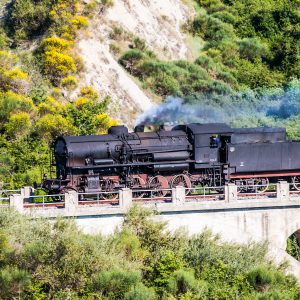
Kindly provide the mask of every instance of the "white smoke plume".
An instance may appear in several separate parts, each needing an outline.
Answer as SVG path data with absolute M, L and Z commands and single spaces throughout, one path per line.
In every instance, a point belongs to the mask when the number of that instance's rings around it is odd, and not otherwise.
M 200 123 L 209 123 L 222 122 L 238 126 L 249 126 L 282 125 L 282 121 L 295 116 L 300 116 L 300 83 L 296 82 L 285 90 L 281 89 L 271 90 L 265 91 L 264 94 L 258 94 L 251 91 L 232 95 L 198 95 L 197 97 L 184 99 L 170 96 L 160 105 L 154 107 L 137 118 L 136 124 L 157 124 L 155 125 L 168 124 L 173 125 L 177 124 Z

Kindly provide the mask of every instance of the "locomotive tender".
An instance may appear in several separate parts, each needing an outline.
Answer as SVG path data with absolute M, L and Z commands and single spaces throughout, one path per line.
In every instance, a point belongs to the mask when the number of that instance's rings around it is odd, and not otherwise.
M 296 189 L 300 188 L 299 180 L 300 176 L 300 141 L 287 141 L 285 128 L 234 128 L 222 123 L 177 125 L 168 131 L 162 126 L 156 132 L 144 132 L 144 125 L 137 126 L 131 134 L 125 126 L 113 126 L 108 130 L 108 134 L 89 136 L 70 136 L 58 137 L 54 144 L 54 154 L 56 170 L 56 179 L 46 179 L 42 186 L 52 193 L 58 193 L 70 190 L 91 193 L 116 191 L 124 187 L 129 187 L 135 190 L 147 189 L 160 190 L 158 196 L 165 196 L 168 191 L 160 191 L 180 185 L 188 189 L 194 186 L 221 186 L 228 182 L 233 182 L 249 190 L 254 186 L 260 191 L 265 191 L 270 183 L 283 179 L 293 183 Z M 142 193 L 136 192 L 134 197 L 141 197 Z

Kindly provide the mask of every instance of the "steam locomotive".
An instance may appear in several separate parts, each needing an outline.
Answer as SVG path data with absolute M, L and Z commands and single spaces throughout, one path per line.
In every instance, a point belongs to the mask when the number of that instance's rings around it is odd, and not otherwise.
M 172 128 L 161 127 L 153 132 L 145 132 L 145 125 L 137 126 L 131 134 L 125 126 L 113 126 L 108 130 L 108 134 L 89 136 L 70 136 L 58 137 L 54 143 L 53 153 L 56 170 L 56 179 L 46 179 L 42 186 L 52 193 L 60 193 L 69 190 L 91 193 L 117 191 L 121 188 L 126 187 L 136 190 L 146 189 L 159 190 L 160 196 L 165 196 L 168 189 L 179 185 L 186 187 L 187 191 L 193 186 L 222 186 L 228 182 L 233 182 L 248 189 L 255 186 L 262 192 L 268 188 L 269 183 L 283 179 L 293 183 L 296 190 L 300 188 L 300 141 L 287 141 L 285 128 L 234 128 L 222 123 L 200 124 L 193 123 L 186 125 L 178 125 Z M 136 191 L 135 197 L 142 196 Z

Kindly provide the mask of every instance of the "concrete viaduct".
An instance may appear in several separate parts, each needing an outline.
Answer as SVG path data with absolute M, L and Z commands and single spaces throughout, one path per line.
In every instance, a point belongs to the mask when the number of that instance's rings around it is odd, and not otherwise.
M 216 197 L 205 197 L 201 195 L 187 198 L 185 189 L 181 187 L 173 188 L 169 201 L 144 201 L 140 201 L 143 205 L 157 210 L 160 214 L 155 218 L 166 221 L 170 230 L 175 230 L 182 227 L 186 229 L 188 234 L 193 235 L 201 232 L 205 229 L 209 229 L 215 234 L 219 234 L 222 240 L 236 243 L 269 242 L 270 255 L 275 262 L 280 263 L 284 260 L 288 261 L 290 265 L 289 271 L 300 280 L 300 263 L 294 259 L 285 252 L 287 238 L 294 233 L 300 237 L 300 193 L 290 190 L 290 185 L 286 182 L 278 182 L 271 193 L 253 194 L 245 195 L 239 194 L 237 186 L 230 184 L 226 185 L 223 191 Z M 79 227 L 85 232 L 92 234 L 98 233 L 109 234 L 122 225 L 124 215 L 136 200 L 132 196 L 132 191 L 128 189 L 120 190 L 117 202 L 113 205 L 109 203 L 104 204 L 99 201 L 84 203 L 76 192 L 72 191 L 64 195 L 64 201 L 59 207 L 45 204 L 34 205 L 26 202 L 30 197 L 30 188 L 24 188 L 20 194 L 14 194 L 10 196 L 9 205 L 13 207 L 18 211 L 31 217 L 43 217 L 47 218 L 66 217 L 74 218 Z

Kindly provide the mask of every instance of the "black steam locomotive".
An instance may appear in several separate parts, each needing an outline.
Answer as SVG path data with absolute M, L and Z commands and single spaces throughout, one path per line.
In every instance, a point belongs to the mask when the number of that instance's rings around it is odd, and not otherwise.
M 234 182 L 246 188 L 256 186 L 261 191 L 266 190 L 270 182 L 275 182 L 281 179 L 287 180 L 293 183 L 296 189 L 300 188 L 299 182 L 300 178 L 300 141 L 287 141 L 285 129 L 281 128 L 232 128 L 225 124 L 215 123 L 211 124 L 198 124 L 180 125 L 167 129 L 163 126 L 153 132 L 145 132 L 145 126 L 137 126 L 132 134 L 125 126 L 114 126 L 109 129 L 108 134 L 93 136 L 67 136 L 57 138 L 54 144 L 54 154 L 56 170 L 56 179 L 46 179 L 42 186 L 52 193 L 60 193 L 69 190 L 92 193 L 116 191 L 123 187 L 129 187 L 134 190 L 149 189 L 158 190 L 171 188 L 180 185 L 188 189 L 194 186 L 221 186 L 228 182 Z M 160 196 L 164 196 L 166 192 L 160 190 Z M 137 191 L 134 196 L 142 196 Z

